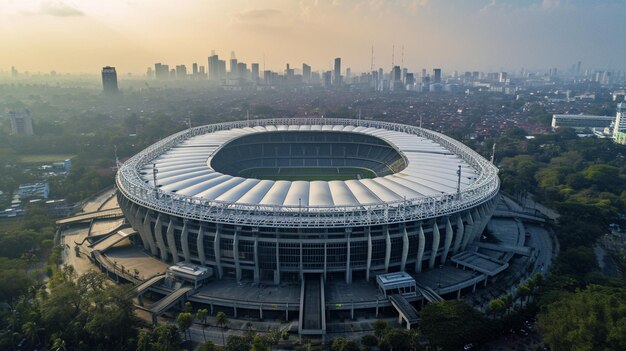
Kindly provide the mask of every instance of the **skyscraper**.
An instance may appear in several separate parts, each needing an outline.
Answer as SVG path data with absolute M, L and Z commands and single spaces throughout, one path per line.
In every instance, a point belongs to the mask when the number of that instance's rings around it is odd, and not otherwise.
M 332 84 L 337 86 L 341 84 L 341 58 L 335 58 L 334 63 L 334 67 Z
M 118 89 L 117 76 L 115 67 L 107 66 L 102 68 L 102 78 L 103 90 L 105 94 L 114 94 L 118 93 Z
M 209 80 L 215 81 L 219 80 L 219 74 L 218 76 L 219 68 L 219 59 L 218 55 L 213 55 L 208 57 L 208 68 Z
M 169 78 L 169 66 L 164 64 L 159 63 L 155 63 L 155 75 L 156 79 L 161 80 L 165 80 Z
M 626 131 L 626 103 L 619 103 L 617 106 L 616 118 L 615 119 L 613 134 L 614 138 L 617 138 L 619 133 L 625 133 Z
M 26 110 L 17 112 L 15 111 L 9 111 L 9 117 L 11 122 L 12 134 L 15 135 L 33 135 L 32 120 L 30 112 L 27 108 Z
M 186 66 L 184 65 L 177 65 L 176 68 L 176 78 L 180 80 L 184 80 L 187 79 L 187 73 Z
M 302 68 L 303 83 L 310 83 L 311 81 L 311 66 L 307 65 L 308 64 L 303 63 Z
M 434 80 L 433 82 L 437 84 L 437 83 L 441 83 L 441 70 L 440 68 L 436 68 L 432 70 L 434 71 L 433 72 Z
M 251 80 L 256 83 L 258 83 L 259 79 L 259 64 L 257 63 L 252 63 L 251 66 Z
M 192 73 L 193 79 L 198 79 L 199 72 L 198 69 L 198 65 L 197 63 L 193 63 L 192 66 Z

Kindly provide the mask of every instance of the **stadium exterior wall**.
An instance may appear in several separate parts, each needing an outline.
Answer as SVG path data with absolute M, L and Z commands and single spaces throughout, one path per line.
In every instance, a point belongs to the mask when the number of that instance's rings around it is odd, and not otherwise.
M 438 133 L 414 127 L 382 122 L 357 121 L 361 125 L 398 129 L 431 138 L 455 153 L 482 172 L 474 186 L 458 194 L 450 194 L 363 210 L 335 208 L 326 212 L 294 213 L 292 209 L 239 209 L 229 212 L 217 204 L 203 204 L 200 211 L 198 206 L 149 189 L 132 177 L 135 171 L 175 143 L 186 138 L 215 130 L 264 123 L 286 124 L 311 123 L 357 124 L 356 120 L 281 119 L 243 122 L 199 127 L 178 133 L 150 147 L 128 161 L 117 174 L 118 201 L 128 221 L 139 232 L 144 249 L 164 261 L 173 262 L 186 261 L 213 267 L 219 277 L 278 283 L 282 281 L 299 280 L 307 272 L 323 273 L 324 278 L 343 279 L 349 284 L 357 276 L 368 280 L 379 273 L 398 271 L 421 271 L 445 262 L 449 256 L 466 249 L 471 242 L 479 238 L 494 210 L 499 184 L 496 168 L 464 145 Z

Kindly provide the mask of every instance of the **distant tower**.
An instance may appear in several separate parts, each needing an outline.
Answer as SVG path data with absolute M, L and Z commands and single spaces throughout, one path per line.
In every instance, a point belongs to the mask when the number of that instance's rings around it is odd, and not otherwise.
M 102 68 L 102 78 L 103 90 L 105 94 L 115 94 L 119 92 L 118 87 L 117 76 L 115 67 L 107 66 Z
M 12 130 L 12 135 L 33 135 L 32 120 L 30 112 L 28 109 L 19 112 L 13 111 L 9 111 L 9 116 L 11 124 Z
M 616 140 L 620 134 L 621 133 L 626 133 L 626 104 L 624 103 L 618 103 L 617 108 L 616 117 L 614 125 L 613 136 Z
M 311 66 L 307 65 L 308 64 L 304 63 L 302 65 L 302 72 L 303 82 L 306 83 L 310 83 L 311 79 Z
M 259 63 L 252 63 L 251 66 L 251 80 L 256 83 L 258 83 L 259 79 Z
M 192 73 L 193 79 L 197 79 L 199 74 L 198 68 L 198 64 L 197 63 L 193 63 L 192 66 Z
M 441 69 L 439 68 L 435 68 L 434 70 L 433 68 L 434 83 L 441 83 Z
M 208 58 L 208 66 L 209 80 L 216 81 L 217 81 L 221 78 L 220 75 L 220 67 L 219 60 L 220 62 L 218 55 L 213 55 Z
M 335 58 L 334 63 L 333 79 L 332 84 L 337 86 L 341 84 L 341 58 Z

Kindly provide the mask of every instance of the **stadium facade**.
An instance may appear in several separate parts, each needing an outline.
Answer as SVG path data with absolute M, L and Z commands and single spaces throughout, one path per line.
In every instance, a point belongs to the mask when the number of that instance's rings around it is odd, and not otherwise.
M 468 147 L 439 133 L 417 127 L 392 123 L 349 119 L 296 118 L 241 121 L 207 125 L 182 131 L 158 142 L 128 160 L 117 173 L 118 201 L 129 222 L 140 235 L 139 244 L 152 255 L 172 264 L 184 261 L 212 267 L 217 277 L 278 284 L 285 281 L 300 281 L 305 273 L 319 273 L 326 279 L 344 279 L 349 284 L 355 279 L 370 279 L 380 273 L 401 271 L 418 272 L 441 264 L 479 238 L 493 212 L 499 185 L 496 167 Z

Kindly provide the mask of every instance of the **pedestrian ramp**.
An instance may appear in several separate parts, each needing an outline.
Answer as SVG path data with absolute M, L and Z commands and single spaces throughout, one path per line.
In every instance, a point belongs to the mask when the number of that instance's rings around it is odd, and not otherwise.
M 92 250 L 97 250 L 103 252 L 117 244 L 123 240 L 129 237 L 138 233 L 137 231 L 131 228 L 125 228 L 127 229 L 120 230 L 111 234 L 103 239 L 91 245 Z
M 305 274 L 301 287 L 300 311 L 299 322 L 299 331 L 300 335 L 322 335 L 326 333 L 324 282 L 323 278 L 321 274 Z
M 409 302 L 405 297 L 399 294 L 394 294 L 389 296 L 389 301 L 399 314 L 399 323 L 402 323 L 403 319 L 406 323 L 407 329 L 411 329 L 411 325 L 415 325 L 421 320 L 417 311 Z

